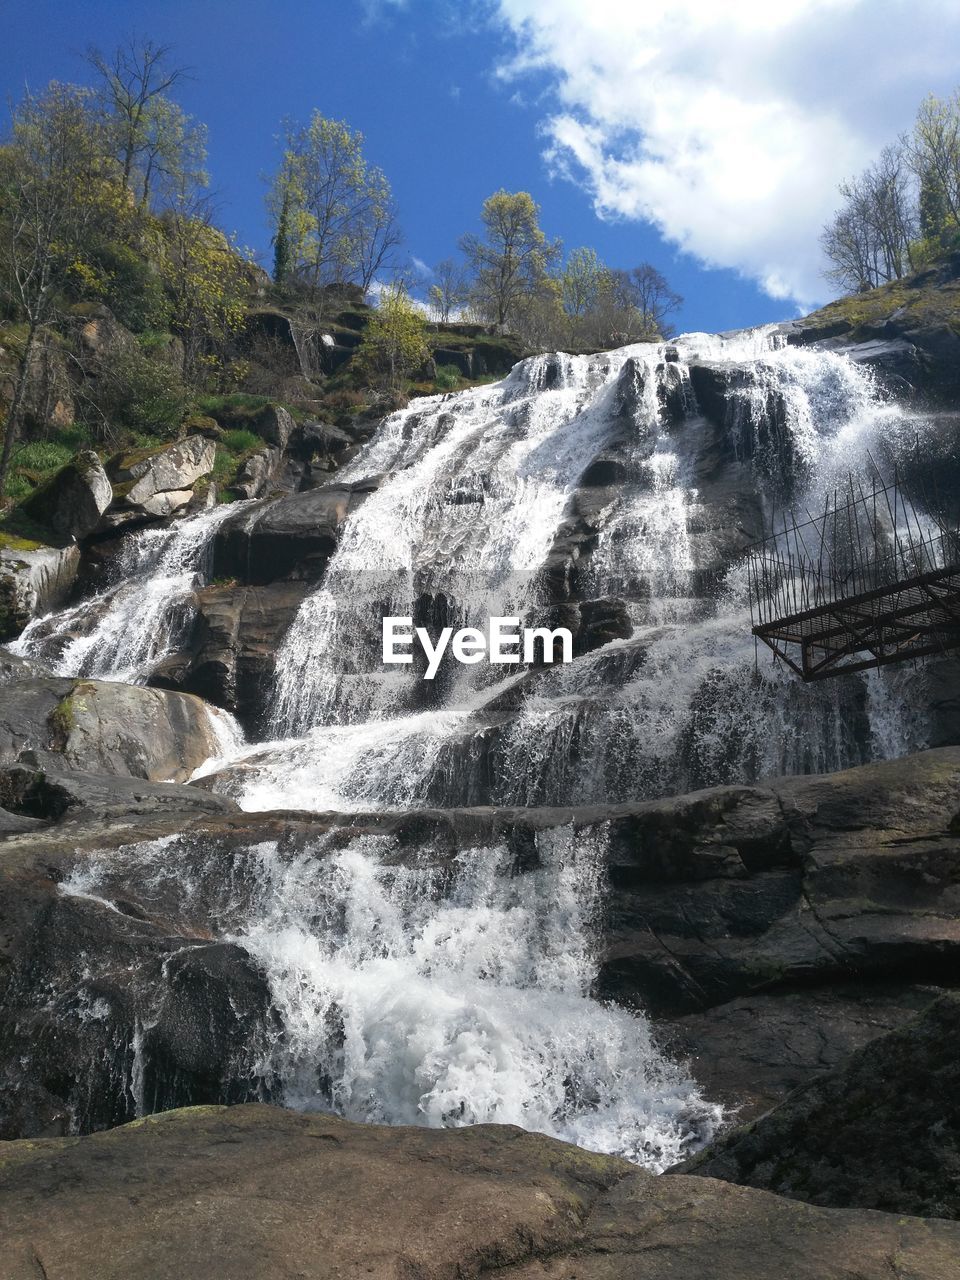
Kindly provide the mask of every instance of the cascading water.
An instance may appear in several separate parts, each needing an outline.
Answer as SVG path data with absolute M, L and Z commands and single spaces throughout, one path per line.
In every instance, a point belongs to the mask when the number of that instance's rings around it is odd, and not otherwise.
M 766 532 L 777 499 L 816 504 L 878 444 L 916 426 L 880 399 L 866 373 L 842 355 L 785 348 L 775 328 L 721 338 L 700 335 L 588 357 L 544 356 L 524 362 L 501 384 L 419 401 L 391 417 L 336 482 L 367 496 L 351 510 L 323 579 L 306 599 L 278 654 L 272 742 L 225 750 L 201 769 L 248 808 L 362 811 L 479 805 L 561 805 L 633 800 L 776 773 L 829 770 L 923 745 L 923 718 L 903 714 L 915 696 L 914 672 L 878 672 L 810 688 L 755 661 L 742 556 L 748 542 Z M 332 1108 L 354 1119 L 438 1125 L 512 1121 L 662 1169 L 708 1137 L 720 1114 L 654 1046 L 646 1019 L 591 999 L 597 957 L 593 931 L 604 886 L 604 831 L 598 826 L 537 830 L 532 859 L 493 839 L 460 842 L 455 853 L 359 831 L 230 849 L 226 862 L 192 836 L 169 837 L 85 862 L 63 889 L 124 912 L 124 881 L 134 872 L 140 894 L 155 895 L 164 917 L 193 922 L 205 937 L 240 945 L 266 978 L 274 1015 L 245 1071 L 293 1106 Z M 585 619 L 592 605 L 608 627 L 566 666 L 445 668 L 429 688 L 415 664 L 386 673 L 379 659 L 382 616 L 410 616 L 429 625 L 480 625 L 492 613 L 540 620 L 558 609 Z M 187 521 L 157 539 L 152 559 L 140 534 L 137 572 L 158 608 L 159 649 L 120 648 L 121 618 L 140 623 L 142 603 L 115 587 L 88 616 L 82 608 L 30 628 L 20 650 L 38 653 L 45 636 L 69 640 L 60 664 L 142 673 L 174 639 L 168 610 L 189 593 L 215 513 L 193 534 Z M 144 1110 L 152 1014 L 139 1012 L 123 1090 Z
M 577 832 L 562 826 L 535 834 L 535 866 L 518 872 L 515 853 L 503 844 L 468 844 L 451 860 L 427 846 L 413 859 L 388 836 L 326 837 L 294 852 L 270 842 L 232 852 L 229 869 L 184 837 L 140 844 L 83 864 L 62 890 L 116 910 L 112 900 L 133 872 L 142 899 L 179 900 L 178 917 L 199 920 L 218 937 L 241 943 L 266 976 L 279 1024 L 264 1036 L 261 1060 L 247 1064 L 252 1078 L 270 1082 L 272 1095 L 299 1109 L 332 1109 L 353 1120 L 438 1127 L 490 1122 L 515 1124 L 626 1157 L 659 1172 L 708 1140 L 721 1118 L 721 1108 L 706 1102 L 684 1072 L 660 1056 L 645 1018 L 598 1003 L 589 994 L 595 971 L 594 925 L 600 908 L 605 831 L 601 825 Z M 144 1062 L 134 1052 L 125 1090 L 143 1107 Z M 138 1028 L 153 1021 L 148 1010 L 139 1016 Z
M 46 662 L 56 674 L 143 683 L 163 657 L 174 651 L 192 621 L 191 594 L 208 579 L 214 534 L 221 523 L 237 507 L 222 505 L 162 527 L 149 527 L 127 536 L 113 574 L 115 581 L 102 593 L 77 605 L 34 620 L 10 648 L 14 653 Z
M 678 340 L 668 362 L 662 346 L 644 345 L 591 357 L 542 356 L 523 363 L 500 385 L 420 402 L 388 418 L 370 445 L 341 476 L 345 485 L 384 480 L 349 519 L 320 589 L 305 602 L 278 655 L 273 732 L 281 741 L 253 751 L 225 783 L 246 807 L 369 808 L 433 804 L 598 802 L 640 798 L 774 773 L 826 771 L 923 744 L 923 726 L 904 718 L 900 734 L 891 732 L 893 706 L 909 695 L 910 678 L 886 675 L 803 690 L 774 667 L 756 668 L 741 556 L 751 518 L 759 537 L 776 499 L 819 504 L 849 470 L 866 470 L 871 450 L 916 426 L 878 396 L 868 372 L 843 355 L 786 347 L 775 326 L 729 336 L 689 335 Z M 536 615 L 549 601 L 543 574 L 569 525 L 587 524 L 586 548 L 570 557 L 581 599 L 618 597 L 633 633 L 552 670 L 517 675 L 516 668 L 462 668 L 437 681 L 425 706 L 422 671 L 379 664 L 380 623 L 384 615 L 414 616 L 441 605 L 444 624 L 482 626 L 487 614 Z M 723 426 L 701 415 L 696 396 L 708 394 L 710 380 L 724 388 Z M 610 470 L 593 480 L 588 466 L 607 457 Z

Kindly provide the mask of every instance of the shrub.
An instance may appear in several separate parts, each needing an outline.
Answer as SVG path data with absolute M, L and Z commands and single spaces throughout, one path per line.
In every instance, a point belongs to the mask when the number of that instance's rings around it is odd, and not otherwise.
M 195 403 L 199 413 L 215 419 L 221 426 L 243 428 L 249 426 L 268 405 L 272 403 L 270 397 L 236 392 L 231 394 L 221 395 L 206 395 L 198 397 Z
M 108 424 L 161 437 L 169 437 L 180 425 L 188 404 L 188 393 L 177 370 L 164 360 L 154 358 L 138 346 L 118 354 L 107 371 L 98 379 L 94 397 L 95 407 Z
M 438 366 L 434 382 L 438 390 L 449 391 L 457 389 L 460 384 L 461 376 L 459 368 L 455 365 L 446 364 Z

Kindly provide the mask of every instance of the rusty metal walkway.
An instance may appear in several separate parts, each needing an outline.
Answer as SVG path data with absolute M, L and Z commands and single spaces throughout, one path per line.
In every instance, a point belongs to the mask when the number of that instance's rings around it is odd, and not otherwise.
M 874 480 L 866 487 L 851 475 L 843 492 L 828 496 L 819 515 L 782 517 L 782 529 L 750 549 L 748 558 L 753 634 L 805 681 L 815 681 L 960 648 L 960 529 L 913 502 L 898 479 L 886 485 Z

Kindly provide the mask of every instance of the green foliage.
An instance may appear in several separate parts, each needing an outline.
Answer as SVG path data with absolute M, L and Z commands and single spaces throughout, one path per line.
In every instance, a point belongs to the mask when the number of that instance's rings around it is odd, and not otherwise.
M 179 373 L 167 360 L 155 358 L 138 346 L 119 353 L 97 381 L 94 397 L 94 409 L 108 425 L 163 438 L 176 432 L 187 409 L 189 396 Z
M 167 322 L 168 305 L 156 266 L 127 243 L 102 237 L 95 237 L 86 245 L 82 270 L 78 268 L 71 277 L 69 293 L 80 302 L 93 299 L 104 302 L 122 325 L 138 334 L 163 325 Z
M 461 374 L 458 366 L 447 364 L 437 366 L 435 381 L 437 389 L 443 391 L 452 391 L 459 387 L 461 379 Z
M 253 431 L 241 428 L 234 428 L 224 432 L 222 439 L 223 446 L 232 453 L 238 455 L 255 449 L 264 443 Z
M 222 427 L 249 427 L 272 402 L 269 397 L 237 392 L 220 395 L 204 395 L 196 398 L 195 403 L 197 409 L 200 413 L 213 419 Z
M 74 452 L 73 448 L 57 440 L 42 440 L 24 444 L 15 449 L 13 459 L 14 467 L 42 473 L 58 469 L 70 461 Z
M 290 197 L 289 188 L 285 187 L 283 193 L 276 231 L 273 238 L 274 258 L 272 278 L 275 284 L 282 287 L 286 283 L 291 271 L 292 260 L 289 225 L 289 209 Z
M 426 339 L 426 322 L 424 316 L 412 303 L 401 286 L 381 294 L 378 308 L 369 321 L 355 359 L 358 365 L 373 385 L 383 390 L 395 393 L 400 391 L 403 380 L 426 361 L 429 355 Z

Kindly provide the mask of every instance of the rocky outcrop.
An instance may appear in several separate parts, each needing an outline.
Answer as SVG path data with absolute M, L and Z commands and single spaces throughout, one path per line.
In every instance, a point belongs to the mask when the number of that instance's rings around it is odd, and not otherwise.
M 204 760 L 218 753 L 219 745 L 209 711 L 200 699 L 183 694 L 111 682 L 62 678 L 43 678 L 18 681 L 5 686 L 0 717 L 0 764 L 24 763 L 59 772 L 70 770 L 121 775 L 157 781 L 184 781 Z
M 150 677 L 150 685 L 193 693 L 240 716 L 247 724 L 259 722 L 271 689 L 276 653 L 310 587 L 306 582 L 279 582 L 264 586 L 210 586 L 196 593 L 196 619 L 189 645 L 160 663 Z
M 510 1127 L 486 1126 L 456 1130 L 390 1129 L 260 1106 L 180 1110 L 95 1136 L 10 1144 L 0 1171 L 0 1218 L 8 1280 L 33 1280 L 39 1273 L 65 1280 L 153 1280 L 210 1273 L 236 1280 L 283 1280 L 295 1276 L 369 1276 L 432 1280 L 493 1274 L 524 1280 L 659 1280 L 668 1275 L 698 1280 L 882 1280 L 896 1274 L 916 1280 L 947 1280 L 960 1253 L 960 1226 L 853 1210 L 827 1211 L 710 1179 L 655 1178 L 627 1164 Z
M 96 528 L 103 513 L 113 500 L 113 489 L 96 453 L 88 450 L 79 453 L 22 503 L 22 508 L 27 515 L 52 531 L 58 537 L 69 542 L 82 540 Z
M 614 823 L 610 863 L 611 893 L 601 980 L 603 992 L 667 1016 L 710 1008 L 753 992 L 852 980 L 884 980 L 904 974 L 928 981 L 950 981 L 960 955 L 959 868 L 955 856 L 955 827 L 960 810 L 960 749 L 951 747 L 825 776 L 781 779 L 753 787 L 724 787 L 642 805 Z
M 194 483 L 213 470 L 216 454 L 216 442 L 197 433 L 175 444 L 115 455 L 107 464 L 107 472 L 113 485 L 114 499 L 106 518 L 107 524 L 112 527 L 133 521 L 167 517 L 187 506 L 192 496 Z
M 244 584 L 261 585 L 284 579 L 316 581 L 336 547 L 341 529 L 348 515 L 366 496 L 365 490 L 331 486 L 311 490 L 242 510 L 226 519 L 219 527 L 214 544 L 214 577 L 236 579 Z
M 279 448 L 268 446 L 255 452 L 245 459 L 231 488 L 232 492 L 241 499 L 252 499 L 266 496 L 277 476 L 282 464 L 283 456 Z
M 781 1105 L 746 1128 L 738 1128 L 684 1165 L 683 1170 L 772 1191 L 819 1205 L 863 1207 L 940 1218 L 960 1218 L 960 998 L 951 996 L 938 999 L 920 1018 L 858 1050 L 841 1065 L 790 1095 Z
M 960 384 L 960 253 L 954 252 L 919 272 L 871 291 L 841 299 L 784 328 L 790 344 L 807 345 L 813 343 L 848 351 L 856 358 L 873 366 L 891 395 L 954 407 Z
M 81 557 L 80 549 L 74 544 L 63 547 L 47 546 L 13 539 L 0 546 L 0 642 L 17 637 L 31 619 L 46 613 L 64 603 L 69 595 L 77 575 Z

